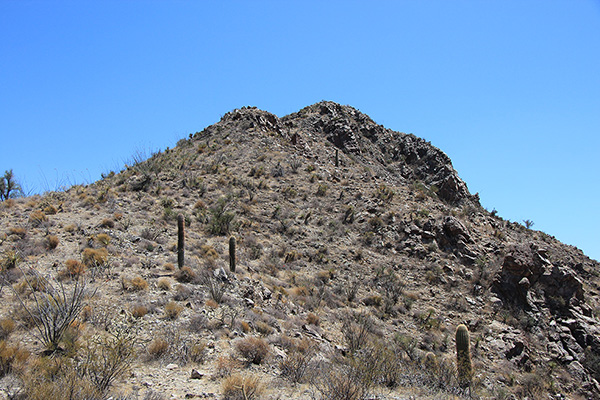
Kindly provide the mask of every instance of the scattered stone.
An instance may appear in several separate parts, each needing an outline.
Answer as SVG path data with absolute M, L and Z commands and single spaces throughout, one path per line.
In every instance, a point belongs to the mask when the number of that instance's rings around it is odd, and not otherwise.
M 193 379 L 202 379 L 204 375 L 195 369 L 192 369 L 190 378 Z

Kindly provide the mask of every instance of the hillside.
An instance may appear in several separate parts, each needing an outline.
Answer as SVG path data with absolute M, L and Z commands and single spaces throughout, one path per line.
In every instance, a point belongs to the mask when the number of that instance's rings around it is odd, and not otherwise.
M 217 123 L 163 151 L 89 185 L 0 203 L 0 261 L 2 265 L 0 316 L 0 392 L 7 398 L 74 398 L 180 399 L 185 398 L 345 399 L 474 398 L 597 398 L 600 394 L 600 307 L 599 300 L 600 266 L 576 248 L 483 209 L 456 172 L 448 156 L 419 137 L 388 130 L 354 108 L 323 101 L 281 118 L 253 107 L 230 111 Z M 473 374 L 467 385 L 456 377 L 455 331 L 461 323 L 469 329 Z M 54 314 L 53 331 L 71 310 L 75 314 L 59 337 L 50 341 L 41 326 Z M 184 267 L 178 268 L 178 214 L 185 219 Z M 235 272 L 230 272 L 229 237 L 235 240 Z M 252 394 L 250 389 L 262 385 L 262 394 Z

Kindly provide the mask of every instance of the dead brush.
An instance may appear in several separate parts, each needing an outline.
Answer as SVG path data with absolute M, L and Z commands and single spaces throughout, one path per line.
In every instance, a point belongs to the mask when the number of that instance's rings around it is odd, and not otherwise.
M 247 365 L 254 364 L 261 364 L 266 358 L 270 353 L 268 345 L 266 341 L 260 338 L 250 336 L 245 338 L 241 339 L 235 343 L 235 348 L 237 352 L 243 360 Z
M 221 386 L 222 392 L 222 400 L 252 400 L 260 398 L 264 391 L 264 386 L 258 376 L 254 375 L 243 375 L 235 374 L 225 378 Z
M 279 363 L 280 375 L 294 384 L 302 383 L 309 369 L 311 363 L 316 354 L 317 344 L 305 338 L 304 340 L 296 342 L 290 348 L 285 358 Z

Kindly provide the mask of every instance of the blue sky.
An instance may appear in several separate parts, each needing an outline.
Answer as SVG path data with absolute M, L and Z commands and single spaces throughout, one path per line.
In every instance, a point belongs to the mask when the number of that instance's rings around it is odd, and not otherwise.
M 598 162 L 600 123 L 600 0 L 538 0 L 284 1 L 22 1 L 0 0 L 0 170 L 12 168 L 28 191 L 53 190 L 64 185 L 97 180 L 102 172 L 120 169 L 133 154 L 174 146 L 177 140 L 218 121 L 224 113 L 249 104 L 282 116 L 324 99 L 354 106 L 388 128 L 423 137 L 447 153 L 472 193 L 479 192 L 483 206 L 514 222 L 529 219 L 541 230 L 580 248 L 592 258 L 600 259 L 600 169 Z

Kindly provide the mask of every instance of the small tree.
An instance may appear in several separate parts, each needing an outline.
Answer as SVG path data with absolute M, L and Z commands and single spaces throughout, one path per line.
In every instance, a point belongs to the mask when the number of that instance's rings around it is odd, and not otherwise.
M 527 229 L 530 229 L 534 224 L 534 222 L 528 219 L 524 220 L 523 221 Z
M 13 171 L 12 170 L 6 170 L 4 176 L 0 177 L 0 201 L 2 201 L 11 198 L 17 197 L 22 194 L 22 189 L 19 183 L 15 180 Z

